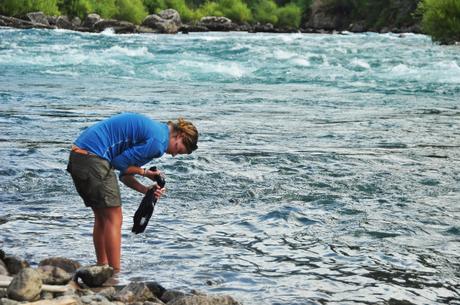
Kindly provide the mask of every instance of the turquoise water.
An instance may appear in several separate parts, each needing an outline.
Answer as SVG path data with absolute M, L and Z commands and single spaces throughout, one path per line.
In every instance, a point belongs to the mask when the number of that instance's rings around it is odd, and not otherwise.
M 199 150 L 191 156 L 173 158 L 166 156 L 153 163 L 166 172 L 168 195 L 160 201 L 145 235 L 131 235 L 132 216 L 141 198 L 139 194 L 122 187 L 124 207 L 122 279 L 156 280 L 168 288 L 196 289 L 211 293 L 229 293 L 245 304 L 460 304 L 460 48 L 436 46 L 424 35 L 364 34 L 337 35 L 210 33 L 183 35 L 115 35 L 108 31 L 98 34 L 0 28 L 0 248 L 35 263 L 48 256 L 66 256 L 87 264 L 94 263 L 91 235 L 92 213 L 84 207 L 64 169 L 71 142 L 86 126 L 118 112 L 133 111 L 164 121 L 182 116 L 195 122 L 201 133 Z

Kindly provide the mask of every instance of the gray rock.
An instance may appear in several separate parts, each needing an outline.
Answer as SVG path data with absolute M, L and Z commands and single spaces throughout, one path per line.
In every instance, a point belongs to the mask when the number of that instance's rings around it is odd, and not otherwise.
M 7 296 L 7 289 L 5 288 L 0 288 L 0 298 L 6 298 Z
M 46 291 L 42 291 L 41 294 L 40 299 L 43 300 L 50 300 L 54 298 L 54 296 L 52 292 Z
M 0 275 L 9 275 L 9 273 L 6 265 L 3 261 L 3 260 L 0 259 Z
M 85 19 L 82 25 L 84 27 L 90 28 L 92 29 L 97 22 L 101 21 L 101 17 L 97 14 L 89 14 Z
M 58 20 L 59 16 L 47 16 L 47 18 L 49 25 L 54 26 L 56 26 L 57 18 Z
M 120 291 L 116 293 L 113 299 L 124 303 L 143 302 L 145 301 L 162 302 L 158 299 L 157 299 L 149 288 L 146 283 L 138 282 L 132 282 L 129 284 Z
M 146 17 L 142 23 L 142 27 L 147 27 L 153 29 L 156 33 L 160 33 L 173 34 L 178 32 L 182 25 L 179 13 L 171 8 L 166 10 L 162 11 L 158 14 L 153 14 Z
M 0 250 L 0 260 L 3 260 L 5 257 L 5 253 L 1 248 Z
M 209 16 L 207 16 L 202 18 L 198 24 L 204 26 L 210 30 L 213 31 L 234 31 L 239 27 L 228 18 L 224 17 Z
M 37 270 L 41 275 L 43 284 L 58 285 L 64 285 L 68 283 L 72 278 L 72 274 L 71 274 L 67 272 L 63 269 L 59 267 L 47 265 L 43 266 L 38 266 Z
M 114 287 L 107 287 L 98 291 L 97 294 L 102 296 L 108 299 L 108 300 L 112 300 L 117 292 L 116 288 Z
M 39 266 L 51 266 L 58 267 L 69 273 L 73 273 L 77 271 L 81 266 L 77 261 L 62 257 L 50 257 L 52 258 L 45 259 L 41 261 L 40 260 Z
M 177 290 L 166 290 L 162 295 L 160 299 L 165 303 L 168 303 L 173 300 L 179 298 L 187 296 L 185 293 Z
M 0 305 L 17 305 L 21 304 L 20 302 L 6 298 L 1 298 L 0 301 Z
M 257 22 L 254 26 L 254 31 L 257 32 L 272 32 L 274 31 L 274 27 L 273 24 L 269 23 L 262 24 L 258 23 Z
M 168 9 L 161 11 L 158 15 L 163 19 L 171 22 L 177 26 L 178 27 L 180 27 L 182 25 L 182 21 L 181 20 L 180 15 L 176 10 L 172 9 Z
M 229 296 L 211 296 L 195 295 L 187 296 L 175 299 L 168 303 L 168 305 L 241 305 L 235 300 Z
M 158 298 L 162 298 L 161 297 L 166 291 L 166 289 L 158 283 L 156 282 L 146 282 L 147 287 L 148 287 L 153 294 Z
M 41 24 L 44 25 L 48 26 L 51 24 L 49 24 L 47 16 L 42 12 L 31 12 L 26 14 L 27 18 L 33 23 Z
M 104 266 L 91 266 L 83 267 L 77 270 L 74 276 L 74 281 L 77 282 L 79 277 L 83 282 L 85 284 L 90 287 L 96 287 L 100 286 L 108 280 L 112 276 L 114 272 L 113 268 L 110 267 L 106 265 Z
M 75 26 L 81 26 L 82 22 L 80 18 L 78 17 L 74 17 L 71 21 L 71 23 Z
M 21 270 L 18 274 L 14 276 L 7 290 L 8 296 L 11 299 L 19 301 L 33 301 L 39 298 L 42 286 L 42 282 L 41 277 L 39 272 L 31 268 L 26 268 Z
M 132 23 L 125 21 L 121 21 L 110 19 L 106 20 L 102 20 L 94 24 L 93 29 L 98 32 L 101 32 L 108 28 L 113 28 L 115 32 L 115 33 L 119 34 L 128 33 L 135 33 L 136 31 L 136 27 L 137 26 Z
M 162 302 L 155 302 L 147 301 L 142 304 L 143 305 L 164 305 L 164 303 Z
M 4 261 L 5 264 L 9 273 L 13 275 L 17 274 L 18 273 L 23 269 L 29 267 L 29 263 L 26 261 L 16 257 L 12 256 L 6 256 L 3 261 Z
M 75 27 L 72 23 L 67 16 L 59 16 L 56 21 L 56 26 L 61 29 L 64 29 L 73 30 Z

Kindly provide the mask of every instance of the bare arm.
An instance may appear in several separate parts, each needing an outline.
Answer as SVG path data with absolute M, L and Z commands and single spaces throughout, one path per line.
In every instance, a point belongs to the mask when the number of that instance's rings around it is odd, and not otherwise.
M 129 166 L 126 170 L 120 180 L 127 186 L 141 193 L 145 194 L 151 187 L 146 186 L 139 181 L 134 175 L 140 175 L 148 178 L 155 182 L 154 176 L 161 174 L 159 170 L 153 171 L 139 167 L 135 166 Z M 165 192 L 165 188 L 158 188 L 155 192 L 155 196 L 159 199 Z

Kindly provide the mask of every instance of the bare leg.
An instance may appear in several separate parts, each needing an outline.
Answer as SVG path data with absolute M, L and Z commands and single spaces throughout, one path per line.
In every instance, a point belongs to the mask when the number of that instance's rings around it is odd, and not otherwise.
M 108 264 L 114 268 L 115 272 L 120 272 L 121 242 L 122 210 L 121 207 L 112 207 L 110 208 L 93 208 L 95 216 L 95 222 L 93 234 L 93 238 L 95 247 L 98 264 Z

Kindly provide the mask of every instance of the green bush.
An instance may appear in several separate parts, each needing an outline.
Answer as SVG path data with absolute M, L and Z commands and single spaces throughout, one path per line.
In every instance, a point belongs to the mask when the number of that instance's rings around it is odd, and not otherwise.
M 119 20 L 123 20 L 135 23 L 136 24 L 140 24 L 143 20 L 148 14 L 143 5 L 142 0 L 116 0 L 118 10 L 118 14 L 114 17 Z
M 224 16 L 224 14 L 221 10 L 220 6 L 215 2 L 206 2 L 196 10 L 196 15 L 199 20 L 203 17 L 208 16 Z
M 418 9 L 423 13 L 422 24 L 423 29 L 427 34 L 431 35 L 433 40 L 441 43 L 442 44 L 450 44 L 460 40 L 460 1 L 456 0 L 422 0 Z
M 253 7 L 253 12 L 254 20 L 262 23 L 266 23 L 277 24 L 278 22 L 278 18 L 277 14 L 278 8 L 277 4 L 272 0 L 259 0 Z
M 279 8 L 278 7 L 277 13 L 278 21 L 277 25 L 279 26 L 288 27 L 293 27 L 298 28 L 300 24 L 302 12 L 300 8 L 294 4 L 289 4 L 283 7 Z
M 167 8 L 166 1 L 164 0 L 143 0 L 143 3 L 149 14 L 158 13 L 158 12 Z
M 241 0 L 219 0 L 218 3 L 225 17 L 229 18 L 235 22 L 247 22 L 252 20 L 252 14 L 250 10 L 246 4 Z
M 22 16 L 29 12 L 40 11 L 48 15 L 59 15 L 59 12 L 57 0 L 0 0 L 0 13 L 4 15 L 13 16 Z

